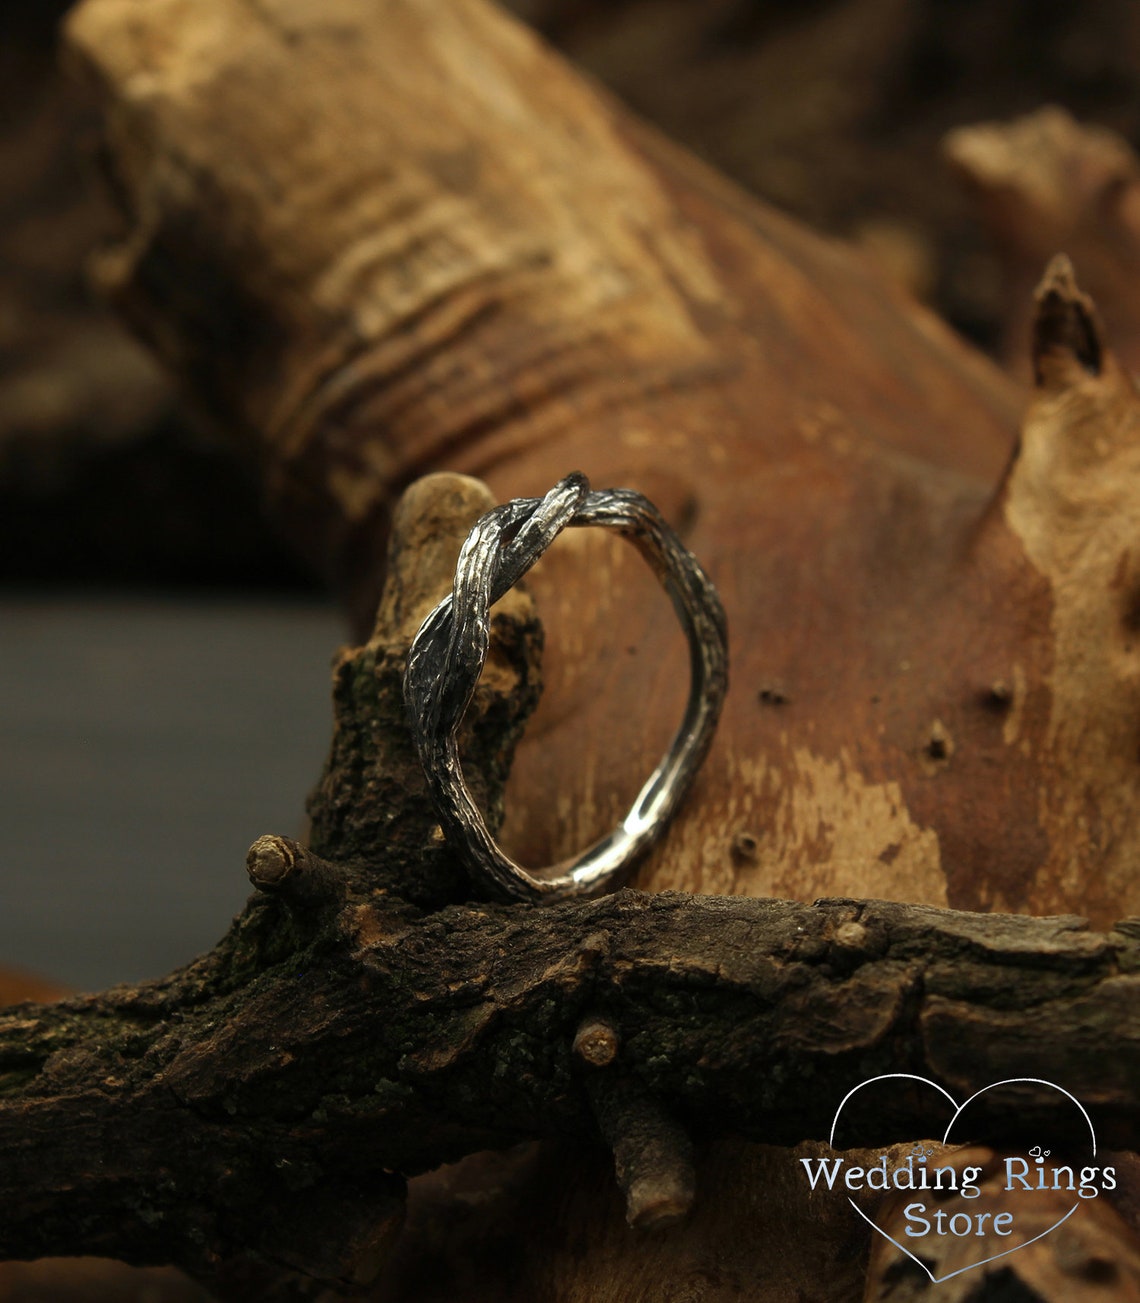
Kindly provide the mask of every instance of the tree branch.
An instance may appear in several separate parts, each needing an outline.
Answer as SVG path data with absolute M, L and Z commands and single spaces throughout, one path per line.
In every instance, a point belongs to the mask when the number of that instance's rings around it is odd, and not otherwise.
M 329 1246 L 299 1240 L 292 1196 L 311 1190 L 332 1228 L 367 1191 L 365 1223 L 396 1202 L 398 1179 L 469 1153 L 535 1137 L 596 1135 L 592 1097 L 614 1102 L 611 1143 L 622 1143 L 620 1094 L 631 1084 L 700 1135 L 731 1131 L 778 1144 L 825 1136 L 843 1093 L 869 1076 L 893 1071 L 925 1074 L 963 1096 L 999 1077 L 1040 1076 L 1060 1083 L 1092 1108 L 1102 1143 L 1140 1145 L 1140 1116 L 1133 1085 L 1140 1067 L 1140 927 L 1090 934 L 1075 920 L 970 915 L 884 902 L 784 902 L 628 892 L 544 909 L 495 905 L 451 906 L 428 916 L 358 888 L 349 873 L 303 924 L 280 899 L 254 899 L 214 955 L 164 981 L 7 1013 L 0 1025 L 0 1147 L 7 1157 L 0 1180 L 0 1254 L 107 1253 L 141 1262 L 173 1261 L 198 1271 L 239 1245 L 318 1275 L 329 1272 Z M 881 1101 L 844 1119 L 844 1144 L 878 1144 L 938 1130 L 921 1097 Z M 1001 1098 L 981 1122 L 1008 1136 L 1036 1126 L 1061 1136 L 1071 1124 L 1052 1091 L 1028 1085 L 1015 1099 Z M 572 1048 L 586 1010 L 602 1010 L 621 1042 L 614 1066 L 584 1070 Z

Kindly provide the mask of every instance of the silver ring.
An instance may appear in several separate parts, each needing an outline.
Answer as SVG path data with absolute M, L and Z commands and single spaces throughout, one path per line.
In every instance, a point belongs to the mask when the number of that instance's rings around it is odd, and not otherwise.
M 409 723 L 446 840 L 462 858 L 474 881 L 502 899 L 542 902 L 592 894 L 616 885 L 662 836 L 708 751 L 727 689 L 727 641 L 724 609 L 708 576 L 648 499 L 630 490 L 591 491 L 586 476 L 574 472 L 542 498 L 515 499 L 487 513 L 474 525 L 458 557 L 452 593 L 429 613 L 410 647 L 404 679 L 404 693 Z M 621 824 L 579 856 L 535 874 L 507 858 L 491 836 L 464 782 L 458 755 L 457 734 L 487 656 L 491 605 L 517 583 L 565 527 L 593 525 L 614 529 L 630 539 L 644 555 L 671 598 L 690 645 L 691 689 L 683 720 L 664 758 L 650 775 Z

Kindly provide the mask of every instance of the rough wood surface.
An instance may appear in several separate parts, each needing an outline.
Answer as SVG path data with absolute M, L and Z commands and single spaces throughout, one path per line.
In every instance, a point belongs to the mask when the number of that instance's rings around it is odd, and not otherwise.
M 262 890 L 211 956 L 158 983 L 7 1011 L 0 1021 L 0 1147 L 6 1156 L 0 1254 L 100 1252 L 206 1270 L 235 1248 L 321 1276 L 347 1276 L 368 1247 L 351 1232 L 378 1237 L 385 1205 L 398 1203 L 399 1180 L 470 1152 L 545 1136 L 592 1136 L 594 1111 L 572 1046 L 583 1015 L 604 1013 L 621 1042 L 614 1065 L 592 1070 L 591 1091 L 639 1090 L 703 1136 L 729 1132 L 784 1145 L 825 1135 L 842 1093 L 868 1076 L 897 1070 L 926 1074 L 963 1096 L 999 1077 L 1034 1075 L 1064 1083 L 1092 1109 L 1102 1144 L 1140 1145 L 1138 982 L 1140 930 L 1131 922 L 1108 934 L 1091 933 L 1080 920 L 971 915 L 885 902 L 786 902 L 630 892 L 551 908 L 455 905 L 424 915 L 389 895 L 366 866 L 320 862 L 309 853 L 270 889 L 257 870 Z M 1081 1118 L 1060 1108 L 1055 1093 L 1029 1085 L 973 1121 L 976 1135 L 1039 1132 L 1079 1141 Z M 931 1130 L 931 1100 L 911 1095 L 852 1110 L 843 1125 L 847 1144 L 882 1144 Z M 320 1200 L 292 1200 L 316 1186 Z
M 551 909 L 455 906 L 420 919 L 344 877 L 305 926 L 282 900 L 255 900 L 211 961 L 154 985 L 7 1011 L 0 1023 L 4 1094 L 0 1114 L 5 1209 L 0 1253 L 99 1252 L 201 1268 L 242 1234 L 265 1255 L 320 1274 L 346 1252 L 347 1208 L 372 1219 L 393 1189 L 392 1172 L 414 1174 L 473 1151 L 539 1137 L 595 1134 L 590 1105 L 571 1049 L 583 1010 L 605 1009 L 623 1038 L 611 1089 L 629 1080 L 705 1136 L 729 1131 L 783 1145 L 826 1134 L 844 1091 L 879 1072 L 914 1071 L 965 1095 L 1000 1076 L 1034 1073 L 1064 1082 L 1092 1108 L 1103 1144 L 1140 1144 L 1140 1109 L 1133 1090 L 1140 1044 L 1135 1012 L 1140 943 L 1130 929 L 1108 935 L 1085 932 L 1076 921 L 972 916 L 881 902 L 793 903 L 631 892 Z M 1056 1094 L 1029 1086 L 975 1123 L 982 1134 L 1041 1132 L 1079 1141 L 1081 1118 L 1060 1108 Z M 877 1102 L 844 1118 L 845 1141 L 866 1146 L 923 1134 L 939 1123 L 926 1097 Z M 330 1219 L 303 1236 L 288 1209 L 290 1196 L 318 1185 Z
M 1102 925 L 1140 906 L 1129 861 L 1137 849 L 1140 767 L 1129 744 L 1131 569 L 1121 545 L 1133 511 L 1128 483 L 1113 478 L 1113 514 L 1081 506 L 1075 530 L 1091 547 L 1045 556 L 1039 541 L 1071 521 L 1058 486 L 1019 460 L 994 492 L 1016 430 L 1017 389 L 919 309 L 902 301 L 861 259 L 740 195 L 587 86 L 529 34 L 481 3 L 244 4 L 237 0 L 86 0 L 70 21 L 72 52 L 98 94 L 128 234 L 102 260 L 103 281 L 125 312 L 210 408 L 262 451 L 271 496 L 287 526 L 355 592 L 363 632 L 371 618 L 389 502 L 410 477 L 436 465 L 484 475 L 497 497 L 542 491 L 570 468 L 650 494 L 709 568 L 729 608 L 734 676 L 726 715 L 694 802 L 635 885 L 790 896 L 867 895 L 978 909 L 1081 911 Z M 536 569 L 532 589 L 549 635 L 545 695 L 513 778 L 503 841 L 522 863 L 549 864 L 609 830 L 660 753 L 681 707 L 684 655 L 667 604 L 622 545 L 583 532 Z M 1127 379 L 1109 366 L 1101 376 L 1079 367 L 1033 402 L 1021 440 L 1059 465 L 1080 442 L 1064 413 L 1111 400 L 1123 414 L 1136 406 Z M 1095 672 L 1095 699 L 1072 676 L 1067 634 L 1085 619 L 1100 630 L 1082 654 Z

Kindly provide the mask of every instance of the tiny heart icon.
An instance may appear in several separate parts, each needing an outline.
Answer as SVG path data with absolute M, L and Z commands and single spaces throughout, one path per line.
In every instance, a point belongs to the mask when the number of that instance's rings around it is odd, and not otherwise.
M 922 1258 L 880 1227 L 848 1196 L 852 1208 L 880 1235 L 919 1266 L 934 1284 L 1011 1254 L 1047 1236 L 1074 1213 L 1082 1200 L 1099 1193 L 1094 1173 L 1105 1190 L 1115 1188 L 1114 1168 L 1081 1167 L 1079 1185 L 1073 1167 L 1045 1168 L 1045 1160 L 1052 1151 L 1035 1144 L 1027 1158 L 1009 1157 L 1003 1158 L 1007 1194 L 1067 1189 L 1075 1191 L 1072 1206 L 1043 1230 L 1015 1245 L 942 1275 L 936 1275 Z M 946 1189 L 974 1199 L 982 1192 L 971 1183 L 981 1174 L 982 1168 L 916 1170 L 916 1163 L 926 1165 L 928 1151 L 917 1147 L 906 1163 L 889 1172 L 885 1155 L 880 1167 L 852 1168 L 841 1175 L 843 1160 L 803 1160 L 813 1189 L 822 1181 L 829 1190 L 839 1184 L 848 1189 L 913 1190 L 918 1194 Z M 951 1136 L 965 1111 L 980 1097 L 998 1088 L 1025 1085 L 1047 1088 L 1066 1098 L 1079 1112 L 1088 1130 L 1092 1158 L 1096 1155 L 1096 1135 L 1088 1112 L 1071 1093 L 1051 1082 L 1036 1078 L 1011 1078 L 989 1084 L 959 1104 L 949 1092 L 935 1082 L 915 1074 L 891 1073 L 868 1079 L 851 1089 L 836 1108 L 828 1140 L 833 1149 L 842 1111 L 858 1093 L 883 1081 L 907 1080 L 933 1088 L 954 1110 L 943 1136 L 943 1145 L 952 1144 Z M 1014 1233 L 1013 1212 L 958 1212 L 949 1218 L 941 1210 L 928 1215 L 925 1203 L 915 1202 L 906 1207 L 908 1234 L 927 1239 L 937 1226 L 937 1235 L 1003 1237 Z M 951 1173 L 944 1188 L 940 1177 L 936 1186 L 928 1181 L 940 1172 Z M 1002 1206 L 1007 1210 L 1014 1200 L 1006 1198 Z M 818 1163 L 813 1172 L 811 1161 Z

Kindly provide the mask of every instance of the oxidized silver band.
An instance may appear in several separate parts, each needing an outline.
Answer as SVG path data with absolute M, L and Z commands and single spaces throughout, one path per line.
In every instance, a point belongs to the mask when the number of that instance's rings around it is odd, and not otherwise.
M 405 701 L 410 725 L 445 837 L 462 858 L 474 880 L 500 898 L 537 902 L 596 893 L 615 885 L 663 834 L 708 750 L 727 688 L 726 616 L 712 582 L 648 499 L 630 490 L 590 491 L 586 477 L 574 472 L 541 499 L 515 499 L 487 513 L 473 527 L 459 554 L 452 593 L 427 616 L 410 648 L 404 680 Z M 581 855 L 536 875 L 515 864 L 492 839 L 462 777 L 456 737 L 488 653 L 490 606 L 507 592 L 528 570 L 566 526 L 596 525 L 620 531 L 643 553 L 670 596 L 690 645 L 691 689 L 683 721 L 665 757 L 649 777 L 622 823 Z

